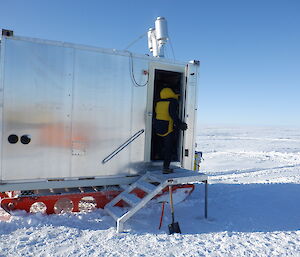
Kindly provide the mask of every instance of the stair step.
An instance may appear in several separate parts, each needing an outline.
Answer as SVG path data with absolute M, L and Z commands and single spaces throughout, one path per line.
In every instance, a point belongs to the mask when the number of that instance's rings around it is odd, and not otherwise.
M 121 208 L 117 206 L 107 206 L 109 207 L 105 207 L 105 209 L 110 215 L 111 216 L 115 219 L 113 220 L 116 220 L 122 216 L 126 213 L 126 210 L 124 210 Z
M 122 198 L 120 198 L 132 206 L 134 206 L 138 204 L 141 200 L 141 198 L 137 197 L 135 194 L 125 193 L 126 192 L 122 193 Z
M 166 178 L 161 176 L 161 175 L 152 174 L 149 172 L 148 171 L 147 176 L 151 181 L 156 182 L 162 183 L 165 182 Z
M 138 181 L 134 184 L 136 184 L 136 188 L 142 189 L 144 191 L 148 193 L 149 193 L 155 190 L 156 187 L 150 183 L 149 183 L 145 181 L 139 180 L 141 181 Z
M 118 203 L 122 198 L 124 193 L 127 193 L 124 191 L 118 195 L 114 198 L 108 203 L 107 202 L 106 207 L 110 206 L 112 207 Z
M 130 186 L 127 185 L 119 185 L 121 189 L 125 190 Z

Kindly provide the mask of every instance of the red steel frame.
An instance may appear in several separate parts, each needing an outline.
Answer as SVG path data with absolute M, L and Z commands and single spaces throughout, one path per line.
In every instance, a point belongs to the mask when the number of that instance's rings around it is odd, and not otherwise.
M 72 201 L 73 207 L 72 212 L 80 212 L 79 203 L 84 197 L 94 197 L 96 204 L 96 208 L 104 208 L 104 206 L 124 190 L 106 190 L 94 192 L 80 193 L 67 193 L 51 195 L 35 195 L 31 196 L 11 197 L 6 193 L 0 193 L 1 202 L 1 206 L 5 211 L 10 212 L 16 210 L 25 210 L 26 212 L 30 212 L 30 209 L 33 203 L 41 202 L 45 204 L 47 208 L 46 209 L 46 214 L 54 214 L 55 212 L 54 207 L 58 200 L 65 199 Z M 186 189 L 185 194 L 190 195 L 194 189 L 194 185 L 190 184 L 185 185 L 176 185 L 172 187 L 172 191 L 176 192 L 175 191 L 180 188 L 182 189 Z M 145 192 L 139 189 L 132 190 L 139 198 L 143 198 L 146 194 Z M 160 196 L 168 192 L 168 188 L 166 187 L 161 194 L 157 195 L 155 198 Z M 117 205 L 121 207 L 127 204 L 121 201 Z

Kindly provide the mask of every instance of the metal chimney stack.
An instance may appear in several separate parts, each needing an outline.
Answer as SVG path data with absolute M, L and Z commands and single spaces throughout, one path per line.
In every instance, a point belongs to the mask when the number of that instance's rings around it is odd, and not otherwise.
M 168 40 L 168 35 L 167 22 L 165 18 L 163 17 L 158 17 L 155 22 L 155 30 L 154 28 L 150 28 L 148 32 L 148 45 L 150 52 L 152 52 L 154 57 L 164 57 L 164 47 Z

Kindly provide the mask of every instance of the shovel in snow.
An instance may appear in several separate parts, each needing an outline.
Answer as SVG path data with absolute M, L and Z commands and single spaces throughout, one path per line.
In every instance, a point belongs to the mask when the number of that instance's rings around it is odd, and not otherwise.
M 176 233 L 181 233 L 181 232 L 178 222 L 174 222 L 174 208 L 173 203 L 172 190 L 172 186 L 169 186 L 170 201 L 171 211 L 172 219 L 172 223 L 168 225 L 169 231 L 169 233 L 170 235 Z

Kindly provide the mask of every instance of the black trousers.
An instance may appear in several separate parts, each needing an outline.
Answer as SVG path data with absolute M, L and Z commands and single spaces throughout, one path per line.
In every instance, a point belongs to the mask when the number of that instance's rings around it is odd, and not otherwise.
M 164 158 L 163 167 L 164 169 L 168 169 L 170 165 L 172 158 L 173 154 L 176 150 L 176 135 L 174 131 L 167 135 L 168 136 L 163 137 L 163 150 Z

